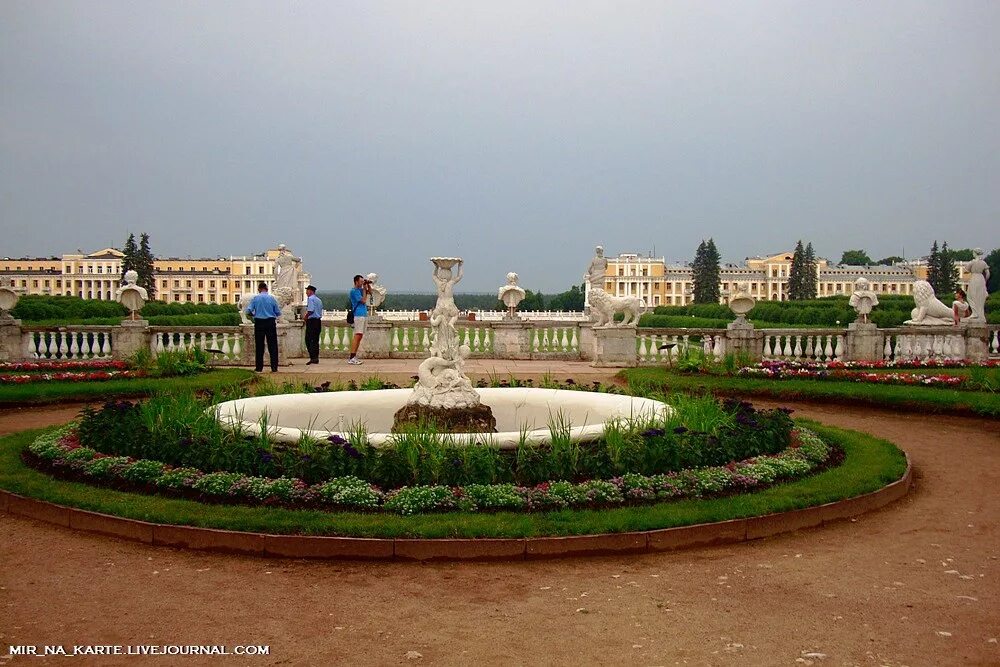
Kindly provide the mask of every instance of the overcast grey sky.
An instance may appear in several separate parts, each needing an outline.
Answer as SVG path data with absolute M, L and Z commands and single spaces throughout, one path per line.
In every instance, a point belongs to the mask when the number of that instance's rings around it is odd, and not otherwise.
M 431 291 L 429 255 L 462 255 L 466 260 L 465 291 L 494 290 L 513 269 L 527 288 L 558 292 L 579 281 L 597 242 L 611 253 L 652 250 L 670 260 L 690 260 L 700 239 L 712 236 L 727 261 L 790 248 L 802 237 L 835 261 L 846 248 L 865 247 L 873 257 L 925 254 L 935 237 L 956 247 L 1000 245 L 1000 2 L 599 2 L 372 2 L 69 2 L 0 0 L 0 255 L 49 255 L 121 244 L 128 232 L 150 231 L 157 255 L 208 256 L 250 253 L 283 242 L 302 256 L 320 289 L 344 287 L 355 272 L 378 271 L 389 289 Z

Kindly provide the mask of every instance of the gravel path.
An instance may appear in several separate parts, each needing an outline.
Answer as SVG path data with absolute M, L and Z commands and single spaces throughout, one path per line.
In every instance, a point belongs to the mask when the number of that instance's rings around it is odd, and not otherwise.
M 994 421 L 799 404 L 796 414 L 840 426 L 866 431 L 900 444 L 914 457 L 917 486 L 907 499 L 858 519 L 747 544 L 652 555 L 491 564 L 392 564 L 279 560 L 185 552 L 85 534 L 0 514 L 0 653 L 10 644 L 270 644 L 267 658 L 183 658 L 183 664 L 313 665 L 371 664 L 904 665 L 1000 665 L 1000 504 L 1000 429 Z M 99 660 L 89 664 L 181 664 L 181 658 Z M 0 664 L 48 664 L 47 659 L 0 658 Z M 52 664 L 79 664 L 59 657 Z

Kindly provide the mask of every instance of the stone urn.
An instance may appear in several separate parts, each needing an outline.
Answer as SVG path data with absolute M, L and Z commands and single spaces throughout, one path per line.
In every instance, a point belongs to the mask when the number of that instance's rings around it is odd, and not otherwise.
M 737 317 L 735 323 L 742 325 L 747 323 L 746 316 L 756 305 L 756 300 L 745 290 L 740 290 L 729 302 L 729 308 Z
M 7 320 L 13 320 L 10 312 L 16 305 L 19 299 L 19 294 L 9 287 L 0 287 L 0 319 Z

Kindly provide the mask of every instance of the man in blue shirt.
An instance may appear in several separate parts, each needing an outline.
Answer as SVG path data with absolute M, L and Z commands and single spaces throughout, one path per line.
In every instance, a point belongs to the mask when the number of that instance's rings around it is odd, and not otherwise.
M 276 299 L 269 293 L 267 284 L 262 282 L 258 286 L 258 294 L 250 300 L 246 307 L 246 312 L 254 318 L 255 362 L 255 372 L 262 372 L 263 368 L 264 342 L 266 342 L 270 358 L 271 371 L 276 373 L 278 365 L 278 346 L 276 324 L 277 320 L 281 315 L 281 309 Z
M 310 285 L 306 287 L 307 298 L 306 303 L 305 338 L 306 347 L 310 358 L 306 365 L 319 363 L 319 343 L 323 310 L 322 302 L 316 295 L 316 286 Z
M 356 356 L 366 329 L 367 311 L 367 301 L 370 294 L 370 284 L 359 274 L 353 277 L 354 288 L 350 292 L 350 305 L 354 314 L 354 322 L 353 326 L 354 336 L 352 341 L 348 363 L 357 366 L 363 362 Z

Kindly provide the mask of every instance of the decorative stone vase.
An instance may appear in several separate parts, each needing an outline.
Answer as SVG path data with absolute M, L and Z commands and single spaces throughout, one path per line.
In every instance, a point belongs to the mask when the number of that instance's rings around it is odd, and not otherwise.
M 728 305 L 730 309 L 737 317 L 736 322 L 742 324 L 747 322 L 746 315 L 756 306 L 756 300 L 744 290 L 737 293 L 730 301 Z
M 13 319 L 9 313 L 16 305 L 19 299 L 19 294 L 9 287 L 0 287 L 0 319 L 11 320 Z

